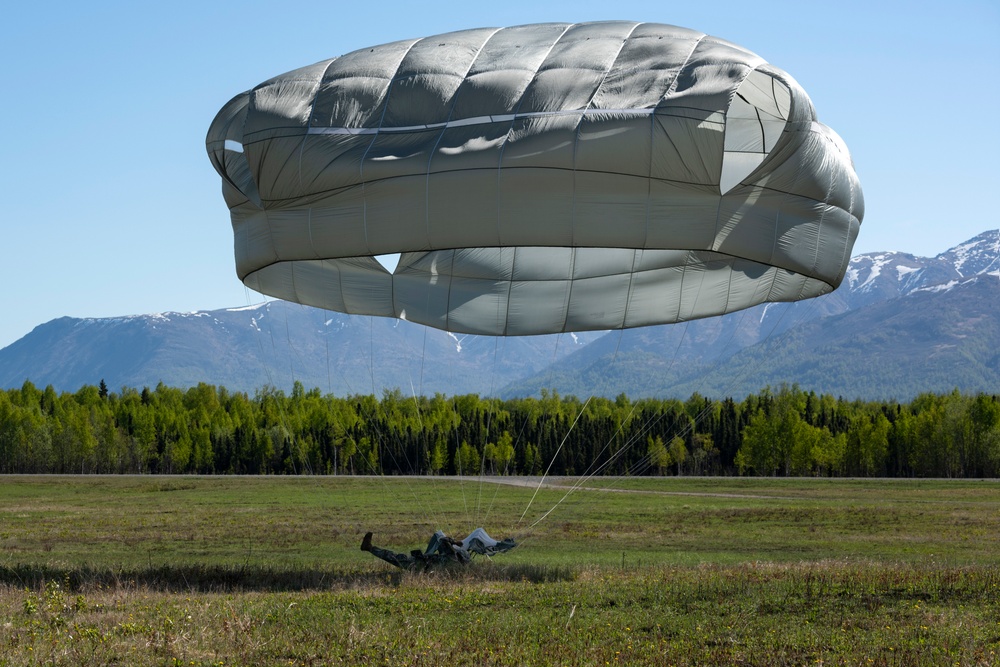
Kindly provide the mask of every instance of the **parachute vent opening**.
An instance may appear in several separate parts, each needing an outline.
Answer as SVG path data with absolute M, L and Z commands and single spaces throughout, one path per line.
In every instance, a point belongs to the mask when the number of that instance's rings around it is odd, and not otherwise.
M 225 150 L 233 151 L 238 153 L 242 153 L 244 152 L 242 144 L 239 143 L 233 140 L 226 139 L 224 145 Z
M 373 258 L 390 273 L 393 273 L 398 265 L 400 258 L 400 253 L 394 253 L 392 254 L 377 255 Z
M 761 164 L 777 143 L 786 125 L 791 105 L 791 94 L 787 85 L 774 77 L 755 69 L 740 85 L 727 112 L 723 161 L 720 182 L 720 194 L 725 194 L 735 187 Z

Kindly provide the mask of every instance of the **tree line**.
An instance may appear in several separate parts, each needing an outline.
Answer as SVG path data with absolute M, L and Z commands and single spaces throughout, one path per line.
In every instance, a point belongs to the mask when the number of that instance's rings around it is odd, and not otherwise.
M 295 384 L 291 393 L 267 387 L 251 395 L 205 384 L 185 390 L 166 386 L 110 392 L 104 382 L 63 394 L 25 382 L 21 388 L 0 391 L 0 473 L 398 474 L 711 475 L 913 477 L 1000 477 L 1000 396 L 985 394 L 923 394 L 909 402 L 847 400 L 787 386 L 764 390 L 743 399 L 711 399 L 695 394 L 687 400 L 565 397 L 544 390 L 539 398 L 498 399 L 471 395 L 406 396 L 397 390 L 381 395 L 332 396 Z

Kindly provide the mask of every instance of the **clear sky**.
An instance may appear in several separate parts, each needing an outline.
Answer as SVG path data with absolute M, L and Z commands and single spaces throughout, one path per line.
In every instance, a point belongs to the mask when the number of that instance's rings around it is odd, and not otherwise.
M 867 210 L 855 253 L 890 249 L 932 256 L 1000 223 L 995 207 L 1000 186 L 1000 4 L 996 0 L 784 2 L 749 1 L 673 2 L 639 0 L 459 2 L 218 1 L 126 2 L 9 2 L 0 30 L 0 55 L 5 68 L 0 114 L 4 135 L 0 150 L 0 273 L 5 297 L 0 320 L 0 347 L 8 345 L 38 325 L 61 316 L 98 317 L 243 306 L 262 298 L 246 291 L 235 276 L 230 223 L 217 176 L 205 155 L 204 138 L 210 121 L 226 100 L 274 75 L 367 46 L 473 27 L 617 19 L 669 23 L 702 31 L 740 44 L 793 75 L 810 95 L 822 121 L 836 130 L 850 146 L 864 189 Z

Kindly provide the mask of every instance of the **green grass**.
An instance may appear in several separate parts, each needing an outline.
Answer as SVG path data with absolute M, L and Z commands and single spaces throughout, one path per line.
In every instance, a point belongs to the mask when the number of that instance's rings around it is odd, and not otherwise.
M 735 479 L 616 479 L 613 492 L 541 489 L 528 507 L 536 489 L 443 479 L 219 477 L 0 477 L 0 665 L 56 664 L 216 665 L 435 664 L 727 664 L 988 665 L 1000 663 L 1000 484 L 994 481 Z M 516 535 L 523 545 L 513 552 L 459 571 L 416 575 L 397 571 L 357 549 L 362 533 L 374 529 L 377 544 L 403 550 L 421 546 L 436 527 L 458 536 L 480 524 L 495 536 Z M 595 479 L 587 487 L 605 487 L 608 481 Z

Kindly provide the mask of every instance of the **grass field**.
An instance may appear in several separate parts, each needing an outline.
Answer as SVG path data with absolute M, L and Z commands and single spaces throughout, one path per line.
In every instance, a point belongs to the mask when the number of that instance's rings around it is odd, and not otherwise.
M 733 478 L 590 480 L 581 491 L 442 479 L 262 477 L 0 477 L 0 665 L 326 665 L 711 664 L 1000 665 L 1000 483 L 995 481 L 751 479 Z M 405 551 L 422 545 L 435 527 L 460 536 L 479 524 L 496 537 L 514 535 L 522 544 L 515 551 L 461 570 L 418 574 L 402 573 L 358 550 L 361 534 L 373 529 L 377 544 Z

